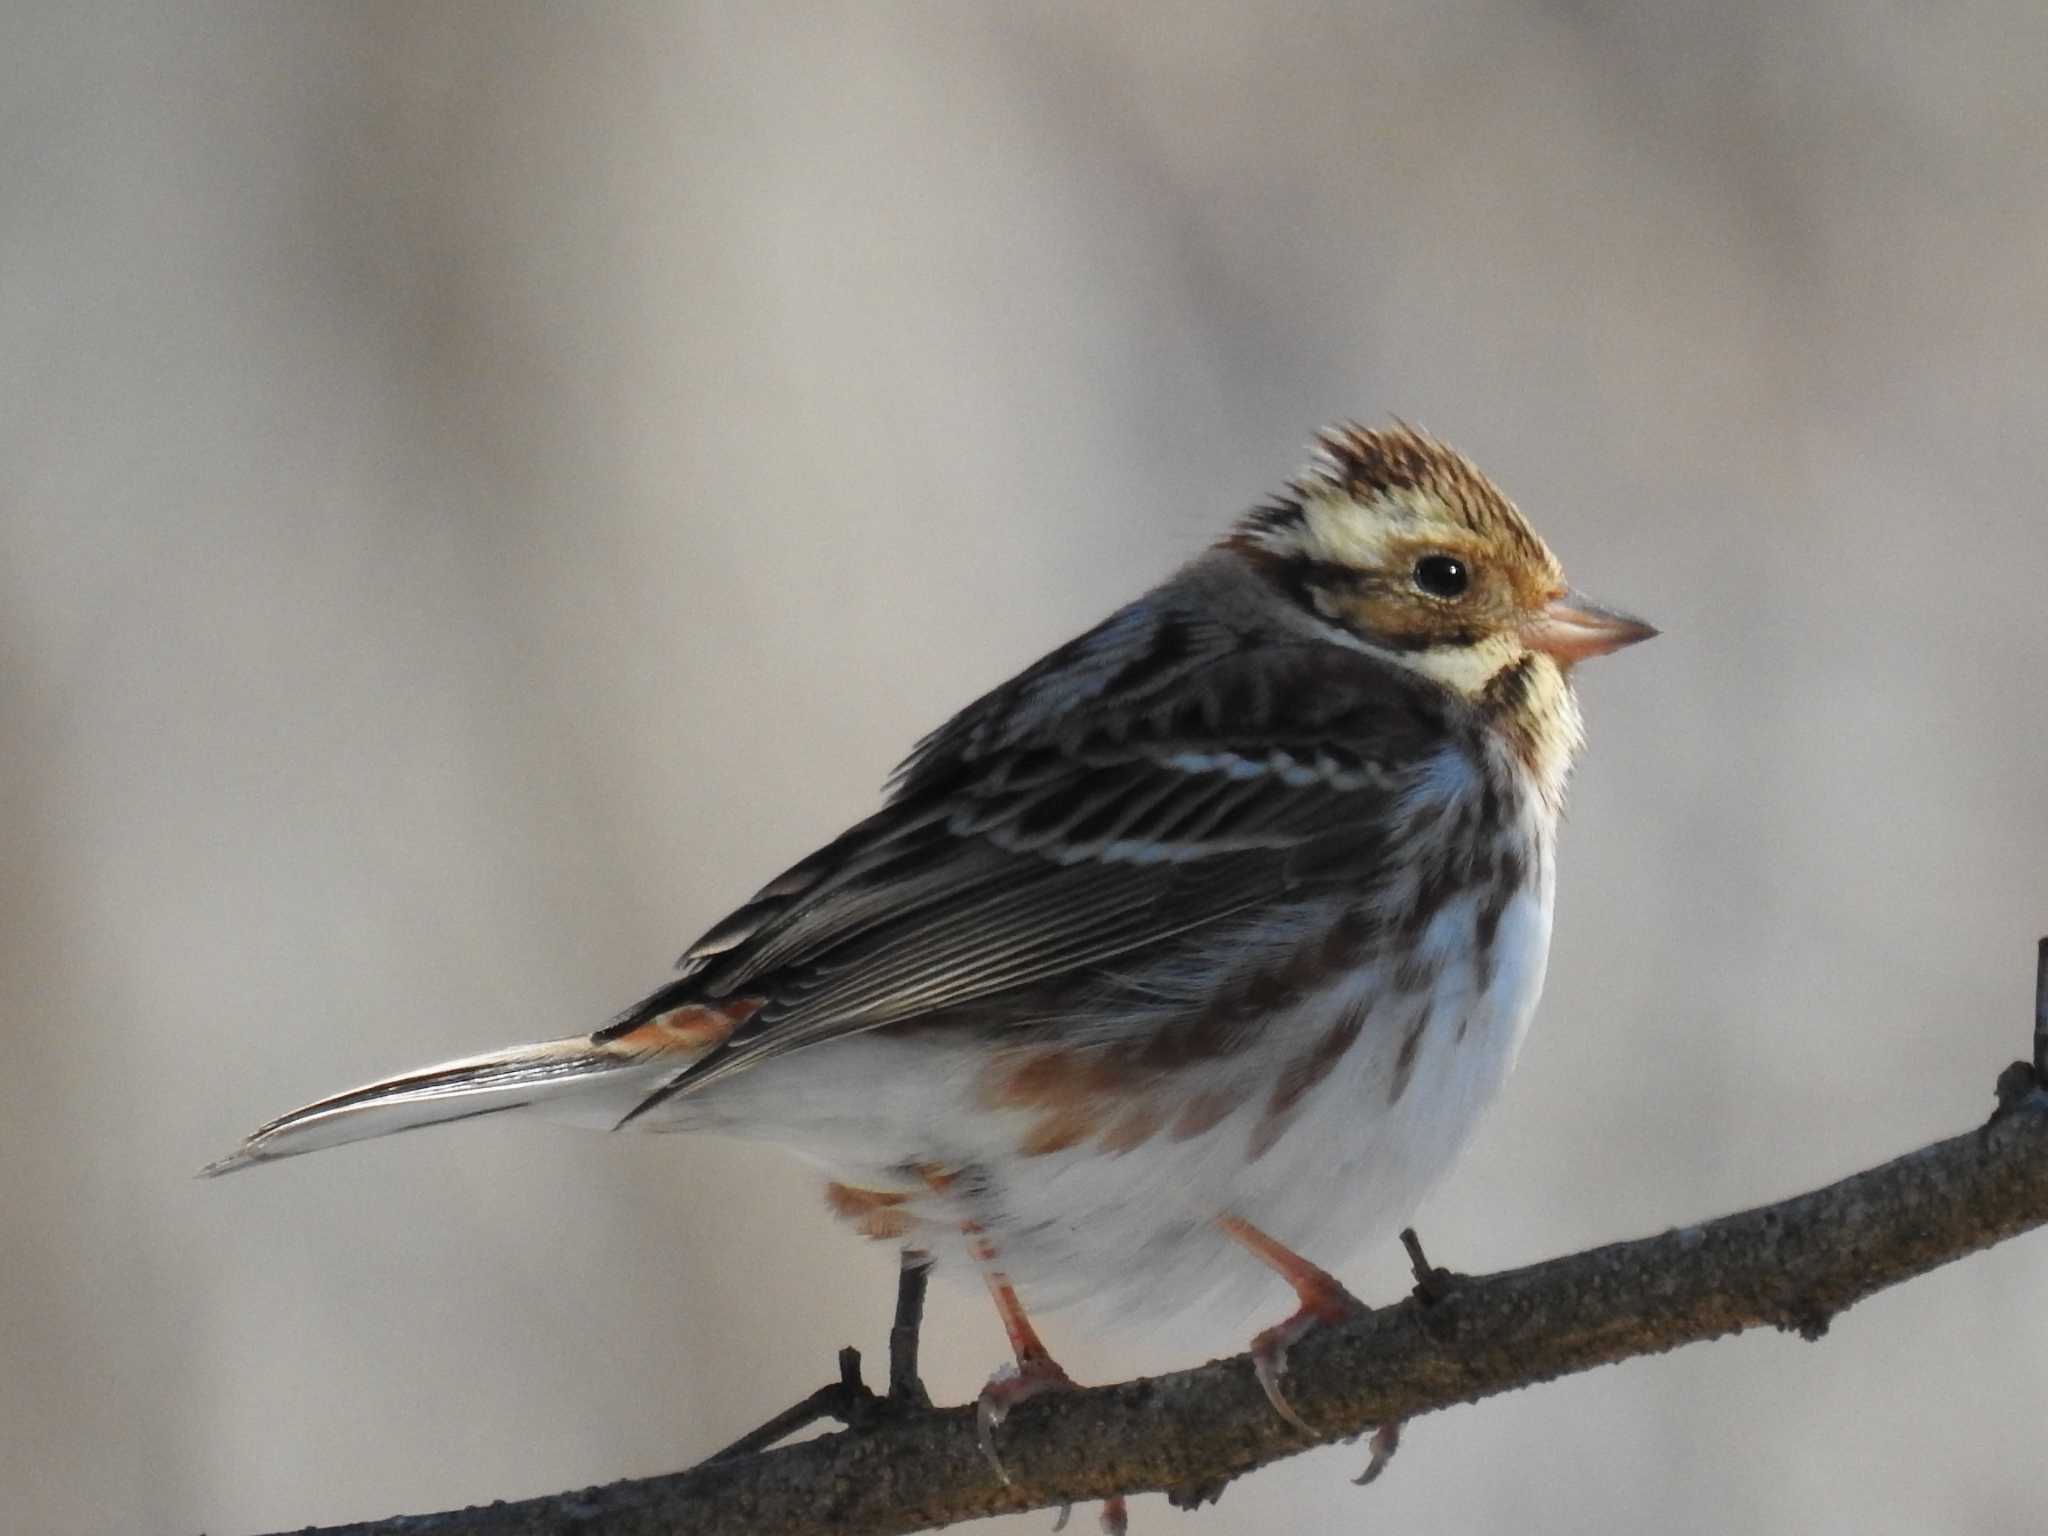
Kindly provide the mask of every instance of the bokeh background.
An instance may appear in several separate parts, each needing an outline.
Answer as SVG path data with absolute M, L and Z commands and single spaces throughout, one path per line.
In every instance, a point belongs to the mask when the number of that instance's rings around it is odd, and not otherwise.
M 1593 744 L 1575 790 L 1549 994 L 1510 1095 L 1420 1223 L 1439 1261 L 1486 1271 L 1780 1197 L 1975 1122 L 2028 1028 L 2032 940 L 2047 927 L 2048 13 L 2030 0 L 1964 5 L 1411 2 L 1349 5 L 9 5 L 0 16 L 0 393 L 0 1527 L 19 1532 L 247 1533 L 538 1493 L 684 1465 L 822 1382 L 843 1342 L 881 1353 L 893 1264 L 825 1219 L 811 1176 L 769 1150 L 497 1122 L 359 1147 L 213 1184 L 190 1174 L 270 1113 L 392 1068 L 594 1023 L 656 981 L 687 937 L 856 815 L 915 734 L 1189 555 L 1294 466 L 1319 421 L 1402 414 L 1468 449 L 1527 507 L 1585 588 L 1663 623 L 1667 637 L 1585 674 Z M 1356 1491 L 1359 1448 L 1322 1450 L 1250 1479 L 1196 1517 L 1138 1501 L 1141 1531 L 2012 1532 L 2037 1529 L 2048 1358 L 2048 1238 L 2021 1240 L 1855 1309 L 1817 1347 L 1768 1333 L 1608 1370 L 1418 1423 L 1392 1476 Z M 1243 1328 L 1088 1337 L 1057 1315 L 1047 1332 L 1079 1376 L 1100 1381 L 1238 1349 Z M 1003 1351 L 977 1290 L 938 1288 L 926 1355 L 939 1394 L 966 1398 Z M 1343 1266 L 1367 1297 L 1405 1289 L 1392 1250 Z

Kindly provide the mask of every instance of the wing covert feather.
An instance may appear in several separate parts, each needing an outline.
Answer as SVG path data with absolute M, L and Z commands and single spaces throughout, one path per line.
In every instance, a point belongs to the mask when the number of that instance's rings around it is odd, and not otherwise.
M 1439 751 L 1472 749 L 1454 700 L 1379 660 L 1326 643 L 1254 644 L 1211 623 L 1134 604 L 977 702 L 923 742 L 898 772 L 886 807 L 781 876 L 690 948 L 683 977 L 619 1020 L 618 1031 L 685 998 L 750 997 L 760 1004 L 724 1046 L 655 1096 L 690 1090 L 793 1048 L 960 1008 L 1106 963 L 1296 893 L 1303 879 L 1371 883 L 1390 809 Z

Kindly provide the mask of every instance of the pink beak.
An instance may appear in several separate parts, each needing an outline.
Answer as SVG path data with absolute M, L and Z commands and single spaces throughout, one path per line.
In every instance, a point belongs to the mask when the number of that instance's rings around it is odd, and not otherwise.
M 1656 636 L 1660 631 L 1643 621 L 1596 605 L 1569 589 L 1553 599 L 1521 632 L 1524 643 L 1566 665 L 1617 650 Z

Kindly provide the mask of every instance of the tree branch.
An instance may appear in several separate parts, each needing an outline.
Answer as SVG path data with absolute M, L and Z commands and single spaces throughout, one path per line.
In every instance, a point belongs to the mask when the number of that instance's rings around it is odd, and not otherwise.
M 1767 1325 L 1819 1339 L 1833 1316 L 1868 1295 L 2048 1222 L 2048 1099 L 2033 1063 L 2015 1062 L 1999 1079 L 1999 1107 L 1986 1125 L 1778 1204 L 1486 1277 L 1454 1277 L 1428 1301 L 1413 1299 L 1307 1336 L 1291 1352 L 1287 1394 L 1302 1415 L 1337 1438 L 1604 1364 Z M 1245 1355 L 1184 1372 L 1043 1398 L 1016 1408 L 1001 1431 L 1002 1456 L 1014 1482 L 1000 1484 L 977 1447 L 971 1408 L 905 1409 L 867 1427 L 776 1450 L 712 1461 L 689 1471 L 471 1510 L 334 1527 L 308 1536 L 794 1536 L 909 1532 L 976 1517 L 1162 1489 L 1183 1505 L 1215 1498 L 1234 1477 L 1312 1447 L 1270 1410 Z M 2048 940 L 2043 940 L 2038 1018 L 2048 1022 Z

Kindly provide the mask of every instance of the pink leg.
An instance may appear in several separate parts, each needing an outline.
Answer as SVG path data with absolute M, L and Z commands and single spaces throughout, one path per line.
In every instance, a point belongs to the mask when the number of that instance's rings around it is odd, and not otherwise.
M 1015 1359 L 1015 1366 L 998 1372 L 985 1386 L 977 1400 L 977 1429 L 982 1449 L 1004 1484 L 1012 1481 L 995 1448 L 993 1433 L 1015 1405 L 1049 1391 L 1073 1390 L 1074 1382 L 1052 1357 L 1023 1308 L 1007 1275 L 998 1268 L 995 1248 L 976 1224 L 964 1224 L 973 1256 L 982 1267 L 986 1283 L 1004 1325 Z M 1099 1520 L 1105 1536 L 1125 1536 L 1129 1519 L 1124 1499 L 1120 1494 L 1104 1502 Z M 1054 1530 L 1063 1530 L 1072 1509 L 1062 1505 Z
M 997 1255 L 993 1245 L 974 1222 L 962 1225 L 1009 1339 L 1016 1364 L 998 1371 L 982 1390 L 977 1401 L 977 1427 L 982 1449 L 1004 1483 L 1011 1481 L 996 1450 L 992 1433 L 1014 1406 L 1049 1391 L 1071 1390 L 1074 1382 L 1051 1355 L 1026 1314 L 1007 1275 L 996 1266 Z
M 983 1388 L 977 1399 L 977 1430 L 981 1448 L 1003 1483 L 1012 1481 L 995 1448 L 993 1433 L 1014 1406 L 1049 1391 L 1072 1390 L 1075 1384 L 1050 1354 L 1024 1309 L 1006 1273 L 999 1266 L 998 1252 L 980 1224 L 971 1220 L 960 1223 L 971 1253 L 980 1268 L 1008 1337 L 1016 1364 L 998 1371 Z M 1125 1499 L 1120 1494 L 1104 1502 L 1100 1518 L 1105 1536 L 1125 1536 L 1128 1520 Z M 922 1169 L 924 1179 L 935 1192 L 944 1194 L 954 1186 L 954 1175 L 938 1168 Z M 1071 1512 L 1071 1505 L 1062 1505 L 1053 1530 L 1063 1530 Z
M 1231 1215 L 1217 1218 L 1219 1228 L 1279 1274 L 1295 1291 L 1300 1304 L 1296 1312 L 1284 1321 L 1256 1335 L 1251 1348 L 1258 1380 L 1277 1414 L 1305 1434 L 1317 1435 L 1286 1399 L 1278 1383 L 1285 1370 L 1288 1347 L 1319 1326 L 1341 1320 L 1364 1309 L 1330 1273 L 1307 1261 L 1247 1222 Z
M 1217 1226 L 1287 1280 L 1301 1302 L 1296 1312 L 1283 1322 L 1258 1334 L 1251 1343 L 1256 1375 L 1273 1408 L 1287 1422 L 1313 1437 L 1316 1432 L 1298 1415 L 1279 1388 L 1279 1378 L 1286 1370 L 1286 1353 L 1290 1345 L 1316 1328 L 1363 1310 L 1363 1306 L 1334 1277 L 1238 1217 L 1218 1217 Z M 1362 1485 L 1376 1480 L 1399 1447 L 1402 1428 L 1400 1420 L 1379 1425 L 1370 1439 L 1370 1464 L 1355 1482 Z

